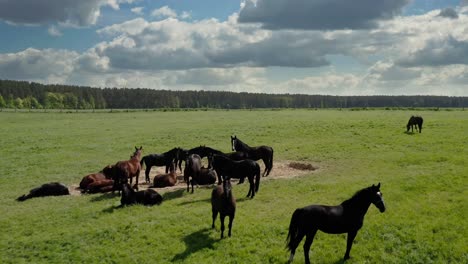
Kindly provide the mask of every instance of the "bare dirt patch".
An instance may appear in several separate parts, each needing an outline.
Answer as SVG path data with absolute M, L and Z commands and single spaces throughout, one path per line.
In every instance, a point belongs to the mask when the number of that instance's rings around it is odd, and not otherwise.
M 313 164 L 305 162 L 287 161 L 275 161 L 272 169 L 269 176 L 265 177 L 262 177 L 261 181 L 272 179 L 280 179 L 291 178 L 314 174 L 319 171 L 319 167 Z M 160 188 L 156 188 L 157 192 L 163 193 L 174 190 L 186 188 L 187 184 L 183 181 L 183 174 L 178 170 L 178 182 L 175 186 L 171 187 Z M 139 182 L 139 189 L 141 190 L 149 188 L 153 183 L 145 183 L 145 179 L 144 170 L 140 173 Z M 153 167 L 150 173 L 150 177 L 151 181 L 157 174 L 164 174 L 164 168 L 160 167 Z M 72 184 L 69 188 L 71 195 L 81 195 L 78 182 L 77 184 Z M 262 175 L 264 170 L 264 166 L 262 161 L 259 161 L 261 168 Z M 136 181 L 133 179 L 133 183 Z M 233 181 L 237 181 L 235 178 Z

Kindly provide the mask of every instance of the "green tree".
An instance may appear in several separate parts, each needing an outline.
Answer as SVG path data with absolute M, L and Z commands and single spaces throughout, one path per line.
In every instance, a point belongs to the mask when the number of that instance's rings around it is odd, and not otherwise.
M 24 107 L 23 104 L 23 100 L 21 98 L 17 97 L 14 101 L 14 107 L 20 109 Z
M 61 109 L 64 107 L 63 102 L 63 95 L 59 93 L 57 93 L 47 92 L 46 97 L 46 108 L 53 109 Z
M 1 94 L 0 95 L 0 108 L 5 108 L 6 106 L 6 102 Z

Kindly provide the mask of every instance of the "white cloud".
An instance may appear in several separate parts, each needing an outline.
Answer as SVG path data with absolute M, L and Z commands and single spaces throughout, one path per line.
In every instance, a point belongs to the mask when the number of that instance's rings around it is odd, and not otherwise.
M 0 79 L 34 80 L 41 80 L 47 82 L 48 78 L 55 76 L 55 78 L 61 77 L 63 81 L 73 70 L 73 61 L 78 55 L 78 53 L 64 50 L 57 50 L 51 49 L 39 50 L 30 48 L 20 52 L 14 53 L 0 54 Z
M 133 7 L 135 8 L 131 8 L 131 12 L 132 12 L 139 15 L 143 15 L 143 13 L 144 7 Z
M 56 37 L 64 35 L 62 33 L 57 26 L 51 25 L 53 26 L 49 26 L 48 31 L 49 35 L 54 36 Z
M 177 13 L 173 10 L 167 6 L 164 6 L 158 9 L 153 10 L 151 13 L 152 16 L 160 18 L 168 18 L 166 17 L 175 18 L 177 17 Z

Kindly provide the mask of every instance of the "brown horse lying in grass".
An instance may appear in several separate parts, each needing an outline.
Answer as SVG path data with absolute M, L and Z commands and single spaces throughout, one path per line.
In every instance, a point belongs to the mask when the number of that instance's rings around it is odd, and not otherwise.
M 86 188 L 82 190 L 82 193 L 102 193 L 109 192 L 113 190 L 113 186 L 114 182 L 112 179 L 105 179 L 101 180 L 97 180 L 89 184 Z
M 155 176 L 153 182 L 153 186 L 151 187 L 160 188 L 174 186 L 177 184 L 177 176 L 176 169 L 174 164 L 172 164 L 170 168 L 170 172 L 166 174 L 159 174 Z

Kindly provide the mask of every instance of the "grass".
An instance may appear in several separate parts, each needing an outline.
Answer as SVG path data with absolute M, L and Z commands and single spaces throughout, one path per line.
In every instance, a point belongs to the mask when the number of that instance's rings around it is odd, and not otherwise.
M 0 151 L 0 231 L 0 263 L 285 263 L 288 257 L 284 244 L 293 209 L 314 203 L 337 204 L 353 195 L 357 190 L 381 181 L 387 211 L 382 215 L 372 206 L 366 216 L 364 226 L 358 234 L 348 263 L 468 263 L 467 201 L 468 115 L 463 111 L 416 111 L 425 118 L 423 133 L 404 134 L 406 121 L 414 111 L 388 110 L 359 111 L 319 110 L 235 111 L 133 112 L 94 113 L 24 113 L 0 112 Z M 37 198 L 20 203 L 15 201 L 16 197 L 45 182 L 59 181 L 69 185 L 78 183 L 84 175 L 100 170 L 106 165 L 128 158 L 135 146 L 143 146 L 144 154 L 164 152 L 176 146 L 190 148 L 203 144 L 228 152 L 230 148 L 230 135 L 235 135 L 250 145 L 271 145 L 275 150 L 275 159 L 310 163 L 320 169 L 306 176 L 263 181 L 258 194 L 253 200 L 245 199 L 248 185 L 235 185 L 233 190 L 238 200 L 238 208 L 231 238 L 219 240 L 219 220 L 215 231 L 211 229 L 210 188 L 199 188 L 192 195 L 181 190 L 164 194 L 165 200 L 161 206 L 152 207 L 134 206 L 118 209 L 119 197 L 110 194 Z M 319 232 L 311 249 L 311 261 L 318 263 L 340 263 L 346 244 L 345 235 L 329 235 Z M 303 250 L 299 246 L 294 263 L 303 263 Z

